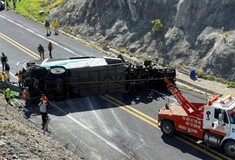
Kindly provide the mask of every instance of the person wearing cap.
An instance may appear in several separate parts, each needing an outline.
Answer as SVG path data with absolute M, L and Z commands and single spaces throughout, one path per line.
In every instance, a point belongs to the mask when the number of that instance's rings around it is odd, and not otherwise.
M 47 105 L 45 101 L 40 100 L 39 104 L 38 104 L 41 116 L 42 116 L 42 126 L 44 129 L 44 127 L 46 123 L 48 118 L 46 105 Z
M 46 109 L 48 112 L 48 106 L 49 102 L 47 97 L 43 94 L 42 93 L 40 100 L 41 101 L 45 103 L 46 105 Z

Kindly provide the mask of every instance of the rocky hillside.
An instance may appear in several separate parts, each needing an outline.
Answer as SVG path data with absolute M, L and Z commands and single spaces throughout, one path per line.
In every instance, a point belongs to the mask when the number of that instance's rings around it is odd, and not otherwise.
M 235 13 L 235 1 L 233 0 L 143 0 L 66 0 L 62 5 L 54 9 L 50 13 L 50 18 L 58 18 L 62 28 L 69 28 L 79 36 L 88 38 L 93 41 L 98 41 L 101 39 L 105 39 L 110 42 L 110 46 L 114 48 L 123 48 L 135 54 L 150 55 L 159 59 L 161 63 L 170 63 L 176 65 L 188 66 L 208 74 L 212 74 L 235 80 L 235 21 L 234 17 Z M 160 19 L 163 27 L 159 32 L 155 33 L 152 32 L 153 25 L 151 21 L 156 19 Z
M 38 128 L 20 115 L 14 107 L 9 105 L 6 108 L 6 103 L 5 99 L 0 92 L 0 160 L 11 160 L 13 159 L 26 160 L 80 160 L 80 158 L 75 155 L 70 151 L 56 141 L 51 137 L 50 137 L 48 133 L 43 134 L 43 130 Z

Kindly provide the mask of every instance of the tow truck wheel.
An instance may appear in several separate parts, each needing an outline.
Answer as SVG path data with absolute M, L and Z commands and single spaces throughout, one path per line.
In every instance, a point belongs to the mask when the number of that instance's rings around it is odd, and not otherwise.
M 224 150 L 227 155 L 231 157 L 235 158 L 235 141 L 229 141 L 225 143 L 224 146 Z
M 174 126 L 172 122 L 168 120 L 163 120 L 161 123 L 161 130 L 163 133 L 164 134 L 171 136 L 174 134 L 175 130 Z

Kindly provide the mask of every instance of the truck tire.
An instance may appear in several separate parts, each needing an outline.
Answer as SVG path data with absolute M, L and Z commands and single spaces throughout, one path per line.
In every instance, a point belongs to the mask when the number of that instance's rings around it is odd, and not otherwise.
M 226 154 L 231 157 L 234 158 L 235 158 L 235 141 L 227 141 L 226 143 L 225 141 L 224 147 L 223 147 Z
M 50 68 L 50 76 L 54 78 L 61 78 L 61 77 L 65 78 L 66 74 L 66 69 L 64 67 L 60 66 L 54 66 Z
M 163 133 L 164 134 L 170 136 L 171 136 L 175 133 L 175 129 L 174 125 L 171 121 L 167 120 L 163 120 L 161 123 L 161 130 Z

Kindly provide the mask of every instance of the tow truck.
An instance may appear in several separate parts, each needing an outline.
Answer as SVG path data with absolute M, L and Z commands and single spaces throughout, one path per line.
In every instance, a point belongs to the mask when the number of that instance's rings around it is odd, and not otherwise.
M 169 80 L 169 79 L 165 77 L 164 80 L 168 89 L 176 99 L 179 102 L 174 102 L 170 104 L 166 104 L 163 108 L 159 110 L 158 115 L 158 119 L 159 125 L 163 134 L 171 136 L 177 131 L 200 139 L 208 146 L 216 147 L 220 147 L 224 149 L 225 153 L 230 157 L 235 158 L 235 98 L 230 95 L 224 96 L 217 94 L 213 96 L 205 103 L 201 103 L 189 102 Z
M 173 84 L 175 82 L 176 72 L 174 68 L 165 68 L 157 66 L 150 61 L 145 61 L 144 64 L 136 64 L 126 61 L 120 54 L 118 58 L 110 57 L 96 57 L 92 56 L 86 57 L 74 57 L 55 59 L 50 58 L 38 60 L 31 60 L 26 62 L 23 68 L 23 74 L 24 86 L 29 87 L 29 91 L 32 99 L 38 99 L 41 93 L 43 93 L 48 96 L 48 98 L 55 100 L 59 100 L 76 97 L 80 97 L 106 94 L 116 92 L 122 92 L 139 91 L 149 89 L 154 89 L 165 86 L 163 79 L 166 75 Z

